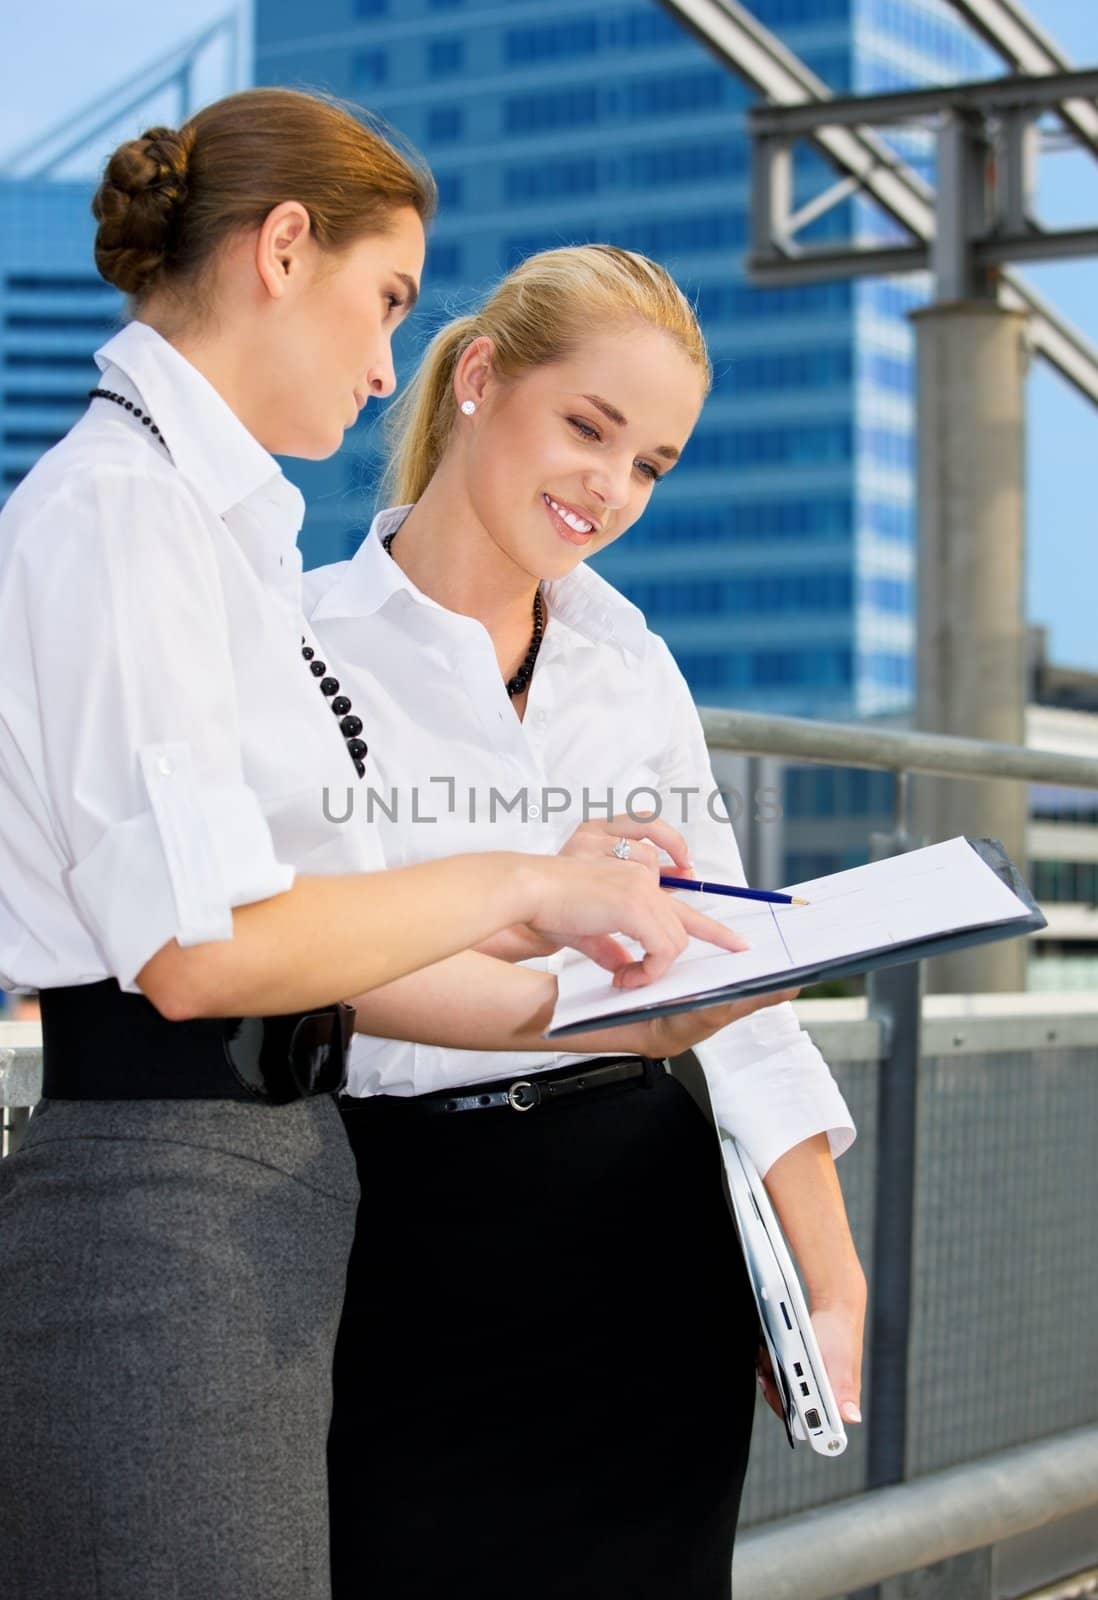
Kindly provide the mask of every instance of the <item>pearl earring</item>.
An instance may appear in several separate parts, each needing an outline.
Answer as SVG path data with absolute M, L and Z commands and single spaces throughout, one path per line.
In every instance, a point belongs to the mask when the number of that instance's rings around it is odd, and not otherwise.
M 461 403 L 460 409 L 463 414 L 467 416 L 473 415 L 476 409 L 476 404 L 472 399 L 467 399 Z

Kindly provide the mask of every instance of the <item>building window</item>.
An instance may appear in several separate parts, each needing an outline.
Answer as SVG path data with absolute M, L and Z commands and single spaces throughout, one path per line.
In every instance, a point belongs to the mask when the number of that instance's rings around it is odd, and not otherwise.
M 462 250 L 460 244 L 435 242 L 428 247 L 425 274 L 428 281 L 432 281 L 461 278 L 462 273 Z
M 599 32 L 597 19 L 576 19 L 562 22 L 510 30 L 504 37 L 504 59 L 508 64 L 517 65 L 593 54 L 599 47 Z
M 858 450 L 880 465 L 906 472 L 914 470 L 914 439 L 912 433 L 877 427 L 864 427 L 858 429 Z
M 720 654 L 682 652 L 676 658 L 693 690 L 771 690 L 797 687 L 815 690 L 849 687 L 852 680 L 852 653 L 846 646 L 800 650 L 768 650 Z
M 5 406 L 29 408 L 51 408 L 60 407 L 83 410 L 87 399 L 87 390 L 77 392 L 65 393 L 52 393 L 37 391 L 5 391 L 2 398 Z
M 848 282 L 810 284 L 777 288 L 767 288 L 723 283 L 701 285 L 697 295 L 698 314 L 703 321 L 712 323 L 787 317 L 816 316 L 825 313 L 839 314 L 851 311 L 854 285 Z
M 619 19 L 611 21 L 608 26 L 608 42 L 611 46 L 638 49 L 657 47 L 667 47 L 688 42 L 689 37 L 685 29 L 676 21 L 661 11 L 647 8 L 631 10 Z
M 70 292 L 116 293 L 113 287 L 97 276 L 86 274 L 74 275 L 34 273 L 10 274 L 6 280 L 6 288 L 12 292 Z
M 509 133 L 534 134 L 572 126 L 580 126 L 594 124 L 599 118 L 598 88 L 586 87 L 560 88 L 550 92 L 512 97 L 503 103 L 503 130 Z
M 851 538 L 854 521 L 854 506 L 851 497 L 814 495 L 801 498 L 675 505 L 654 507 L 630 530 L 627 545 L 648 544 L 696 544 L 784 540 L 843 541 Z M 613 564 L 621 547 L 613 545 L 607 553 L 608 566 Z M 678 473 L 689 472 L 689 453 Z
M 365 90 L 386 83 L 388 76 L 388 60 L 387 51 L 371 50 L 356 52 L 352 65 L 352 78 L 355 92 L 360 93 Z
M 4 357 L 4 366 L 15 369 L 87 371 L 90 376 L 94 369 L 94 362 L 90 353 L 47 352 L 37 351 L 8 351 Z
M 47 449 L 58 443 L 63 435 L 53 431 L 47 431 L 15 428 L 4 431 L 2 438 L 5 445 L 31 447 L 43 450 Z
M 599 183 L 599 163 L 593 156 L 568 159 L 542 161 L 507 169 L 504 176 L 504 193 L 507 201 L 519 203 L 528 201 L 591 193 L 597 190 Z
M 463 137 L 464 129 L 464 117 L 462 108 L 457 106 L 440 106 L 429 109 L 427 116 L 427 140 L 436 143 L 447 143 L 456 141 Z
M 716 68 L 703 68 L 680 73 L 633 80 L 627 85 L 626 100 L 627 114 L 634 119 L 655 115 L 691 114 L 732 103 L 738 85 L 724 72 Z
M 1031 865 L 1033 892 L 1038 901 L 1095 905 L 1098 901 L 1098 863 L 1057 860 L 1034 860 Z
M 658 186 L 678 185 L 689 182 L 712 181 L 746 174 L 748 154 L 746 145 L 726 139 L 721 142 L 708 141 L 700 144 L 669 146 L 656 146 L 630 152 L 627 157 L 626 176 L 630 187 L 647 189 Z
M 703 431 L 695 434 L 689 444 L 689 458 L 697 467 L 760 466 L 850 461 L 853 451 L 853 430 L 849 422 L 813 424 L 791 424 L 723 431 Z
M 427 47 L 427 66 L 428 74 L 433 77 L 447 76 L 462 71 L 465 61 L 465 49 L 464 40 L 458 36 L 430 41 Z
M 824 571 L 779 575 L 767 573 L 734 578 L 704 577 L 685 579 L 636 580 L 621 583 L 622 592 L 643 611 L 662 618 L 697 616 L 754 617 L 795 613 L 830 614 L 851 610 L 853 581 L 848 571 Z
M 12 313 L 5 314 L 4 326 L 13 330 L 56 332 L 89 332 L 106 337 L 116 330 L 118 325 L 115 319 L 101 315 L 73 315 L 57 313 Z
M 904 579 L 881 576 L 873 576 L 862 580 L 860 586 L 860 599 L 862 604 L 883 612 L 899 615 L 912 615 L 914 599 L 911 583 Z
M 768 25 L 815 24 L 831 21 L 850 21 L 853 0 L 751 0 L 750 10 L 759 21 Z
M 718 211 L 630 223 L 615 229 L 615 242 L 622 246 L 659 259 L 682 253 L 707 252 L 741 247 L 745 244 L 747 220 L 743 213 L 722 209 Z
M 440 208 L 452 210 L 461 208 L 464 203 L 464 180 L 462 175 L 453 173 L 436 174 L 436 180 L 438 188 Z
M 910 504 L 880 501 L 867 501 L 861 509 L 860 519 L 865 527 L 877 536 L 899 543 L 910 544 L 914 541 L 914 510 Z
M 730 393 L 775 390 L 834 388 L 850 382 L 853 364 L 851 350 L 845 346 L 837 348 L 753 355 L 730 359 L 723 372 L 719 388 Z

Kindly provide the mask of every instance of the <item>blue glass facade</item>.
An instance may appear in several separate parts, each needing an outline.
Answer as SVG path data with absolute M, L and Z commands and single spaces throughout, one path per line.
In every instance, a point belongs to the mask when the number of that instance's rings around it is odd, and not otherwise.
M 749 148 L 743 117 L 752 95 L 653 0 L 595 6 L 571 0 L 315 0 L 305 13 L 293 0 L 256 0 L 257 81 L 326 88 L 371 105 L 426 151 L 443 195 L 429 250 L 424 311 L 400 337 L 401 371 L 410 371 L 424 333 L 468 304 L 501 272 L 530 251 L 588 239 L 607 239 L 663 260 L 697 302 L 715 362 L 715 389 L 686 455 L 641 524 L 597 561 L 602 571 L 640 604 L 675 652 L 699 699 L 831 717 L 897 711 L 909 704 L 913 683 L 913 346 L 905 314 L 926 294 L 920 281 L 822 284 L 785 289 L 751 286 L 744 276 Z M 974 75 L 984 66 L 970 37 L 939 0 L 747 0 L 748 7 L 836 91 L 880 89 Z M 310 500 L 306 561 L 329 560 L 352 550 L 370 518 L 376 470 L 369 413 L 335 462 L 292 468 Z M 849 204 L 815 223 L 816 238 L 882 225 Z M 800 192 L 815 192 L 830 170 L 807 150 L 796 166 Z M 904 136 L 904 155 L 925 165 L 929 153 L 916 134 Z
M 94 223 L 89 210 L 91 183 L 0 180 L 0 502 L 6 498 L 39 456 L 63 435 L 87 406 L 86 394 L 97 376 L 92 354 L 118 326 L 123 298 L 97 275 L 92 258 Z

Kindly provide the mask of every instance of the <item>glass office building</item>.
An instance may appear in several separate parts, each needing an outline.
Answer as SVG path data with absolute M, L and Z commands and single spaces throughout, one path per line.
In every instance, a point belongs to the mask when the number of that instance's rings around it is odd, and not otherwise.
M 92 354 L 117 328 L 123 302 L 120 294 L 97 276 L 92 257 L 95 224 L 89 211 L 92 181 L 0 180 L 0 503 L 8 495 L 42 453 L 60 439 L 87 406 L 87 392 L 98 377 Z
M 442 205 L 432 232 L 419 337 L 441 317 L 465 309 L 498 273 L 532 250 L 602 238 L 659 258 L 696 300 L 715 360 L 716 386 L 686 456 L 638 526 L 597 561 L 601 571 L 638 602 L 670 643 L 700 702 L 818 715 L 849 716 L 902 710 L 910 703 L 913 670 L 914 450 L 912 339 L 905 314 L 926 292 L 918 282 L 841 282 L 782 289 L 749 285 L 742 268 L 747 222 L 749 147 L 744 117 L 752 93 L 654 0 L 595 5 L 565 0 L 315 0 L 257 0 L 255 58 L 258 82 L 321 86 L 377 109 L 425 151 L 439 179 Z M 749 8 L 837 92 L 882 89 L 968 76 L 981 68 L 977 47 L 938 0 L 748 0 Z M 375 420 L 369 413 L 335 462 L 293 470 L 310 500 L 306 561 L 331 560 L 354 548 L 372 512 Z M 809 156 L 798 167 L 798 184 L 819 187 L 831 170 Z M 818 222 L 816 236 L 850 231 L 850 204 Z M 416 359 L 417 329 L 401 337 L 403 371 Z

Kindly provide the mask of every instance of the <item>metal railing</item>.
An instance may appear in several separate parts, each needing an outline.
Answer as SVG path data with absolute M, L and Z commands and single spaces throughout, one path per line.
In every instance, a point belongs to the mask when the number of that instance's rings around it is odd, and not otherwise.
M 926 1149 L 920 1170 L 916 1140 L 920 1111 L 963 1066 L 980 1079 L 998 1061 L 1011 1064 L 1020 1087 L 1036 1072 L 1070 1061 L 1077 1084 L 1094 1082 L 1098 1048 L 1098 998 L 1037 996 L 922 997 L 915 966 L 872 974 L 866 1002 L 802 1002 L 798 1009 L 851 1098 L 840 1064 L 854 1070 L 865 1111 L 856 1117 L 863 1132 L 843 1167 L 853 1174 L 870 1164 L 851 1214 L 859 1213 L 871 1284 L 866 1421 L 843 1460 L 829 1462 L 826 1487 L 803 1491 L 796 1515 L 783 1515 L 780 1492 L 752 1510 L 751 1475 L 736 1562 L 736 1600 L 833 1600 L 880 1583 L 884 1600 L 893 1576 L 943 1563 L 941 1582 L 926 1578 L 918 1592 L 928 1600 L 956 1600 L 949 1562 L 1083 1512 L 1098 1524 L 1098 1411 L 1062 1411 L 1050 1419 L 1051 1438 L 1033 1436 L 1007 1450 L 978 1440 L 971 1459 L 928 1470 L 911 1427 L 913 1315 L 925 1310 L 913 1293 L 914 1255 L 919 1227 L 926 1247 Z M 1098 789 L 1098 759 L 891 729 L 815 722 L 705 708 L 701 715 L 711 751 L 878 768 L 899 776 L 894 837 L 906 835 L 906 774 L 916 772 Z M 18 1123 L 37 1094 L 40 1060 L 34 1025 L 0 1024 L 0 1096 L 18 1138 Z M 761 1421 L 751 1463 L 784 1484 L 816 1468 L 801 1455 L 778 1454 Z M 1067 1121 L 1075 1143 L 1090 1138 L 1084 1109 Z M 964 1595 L 993 1595 L 987 1587 L 964 1586 Z M 1039 1387 L 1046 1381 L 1039 1369 L 1029 1379 Z

